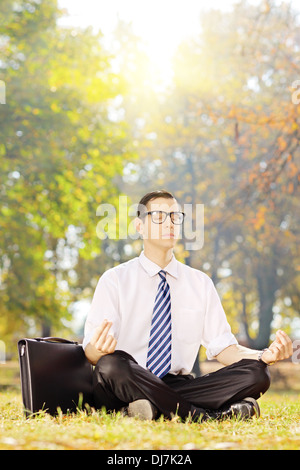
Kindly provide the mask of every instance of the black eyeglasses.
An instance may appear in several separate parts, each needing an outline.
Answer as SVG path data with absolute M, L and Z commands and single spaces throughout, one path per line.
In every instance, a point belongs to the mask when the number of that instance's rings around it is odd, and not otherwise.
M 162 224 L 166 219 L 169 214 L 171 220 L 173 224 L 180 225 L 182 224 L 184 220 L 185 214 L 184 212 L 175 212 L 155 211 L 144 212 L 140 217 L 140 218 L 144 217 L 148 215 L 151 215 L 151 219 L 153 223 L 158 224 Z

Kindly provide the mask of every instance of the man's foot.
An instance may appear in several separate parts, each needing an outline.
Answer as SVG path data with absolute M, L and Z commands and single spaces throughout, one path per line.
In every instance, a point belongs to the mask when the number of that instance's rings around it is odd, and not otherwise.
M 259 419 L 260 413 L 260 409 L 258 404 L 256 400 L 250 397 L 248 397 L 238 402 L 230 405 L 224 406 L 220 409 L 214 410 L 203 409 L 192 406 L 192 421 L 205 421 L 211 419 L 222 420 L 235 417 L 239 419 L 244 420 L 250 419 L 254 416 Z
M 252 397 L 248 397 L 243 400 L 239 402 L 233 404 L 229 406 L 229 408 L 225 410 L 221 410 L 221 414 L 220 418 L 236 417 L 242 420 L 250 419 L 254 416 L 259 419 L 260 415 L 260 409 L 258 404 L 256 400 Z
M 156 408 L 149 400 L 145 399 L 139 399 L 129 404 L 127 410 L 127 415 L 130 417 L 137 417 L 142 420 L 152 420 L 156 417 L 158 412 Z

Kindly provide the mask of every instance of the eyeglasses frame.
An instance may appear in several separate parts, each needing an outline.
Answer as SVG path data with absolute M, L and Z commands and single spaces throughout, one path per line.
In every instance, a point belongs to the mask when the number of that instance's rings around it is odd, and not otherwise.
M 175 225 L 182 225 L 184 221 L 185 213 L 180 211 L 175 211 L 169 212 L 158 210 L 153 210 L 155 211 L 151 211 L 145 212 L 138 217 L 141 218 L 148 216 L 146 215 L 151 215 L 151 221 L 156 224 L 161 224 L 165 222 L 169 214 L 171 222 Z M 159 212 L 165 215 L 165 218 L 161 222 L 157 222 L 153 221 L 152 214 L 155 212 Z M 172 219 L 172 215 L 174 214 L 182 214 L 183 216 L 182 222 L 178 223 L 175 223 Z

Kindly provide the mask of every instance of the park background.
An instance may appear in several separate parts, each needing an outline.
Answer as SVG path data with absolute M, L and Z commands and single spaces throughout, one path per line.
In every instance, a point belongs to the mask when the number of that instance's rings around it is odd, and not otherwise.
M 298 348 L 300 335 L 299 300 L 300 289 L 299 230 L 300 44 L 300 1 L 257 1 L 139 0 L 0 0 L 0 364 L 0 440 L 0 449 L 162 449 L 299 449 L 299 406 L 300 378 L 299 349 L 292 358 L 270 367 L 272 384 L 269 392 L 260 399 L 262 418 L 245 423 L 233 420 L 202 424 L 173 421 L 142 422 L 102 411 L 80 409 L 75 415 L 51 417 L 43 411 L 27 421 L 23 413 L 17 350 L 19 338 L 54 335 L 81 341 L 84 322 L 98 279 L 105 270 L 138 255 L 142 247 L 141 241 L 132 237 L 113 239 L 97 229 L 105 214 L 97 208 L 111 207 L 116 209 L 116 224 L 133 221 L 132 215 L 120 210 L 120 201 L 126 200 L 128 209 L 150 190 L 164 188 L 174 193 L 182 204 L 204 205 L 204 243 L 201 249 L 187 251 L 184 238 L 177 246 L 176 255 L 179 260 L 207 273 L 215 283 L 233 331 L 241 342 L 255 348 L 267 347 L 277 328 L 285 329 Z M 221 367 L 215 362 L 205 362 L 205 350 L 200 350 L 200 374 Z
M 99 237 L 97 207 L 108 203 L 116 208 L 117 221 L 124 216 L 119 207 L 120 196 L 127 196 L 128 204 L 135 204 L 147 191 L 165 188 L 174 193 L 181 203 L 204 205 L 204 244 L 200 250 L 186 250 L 184 238 L 177 246 L 176 255 L 181 261 L 207 273 L 216 285 L 233 331 L 241 342 L 258 349 L 268 346 L 277 328 L 283 329 L 295 340 L 300 337 L 299 299 L 300 289 L 299 229 L 300 43 L 299 2 L 264 1 L 216 2 L 204 7 L 204 2 L 134 1 L 116 2 L 38 0 L 16 1 L 1 0 L 0 19 L 0 78 L 6 99 L 0 106 L 0 337 L 7 359 L 16 357 L 16 343 L 21 337 L 59 335 L 74 339 L 82 339 L 84 321 L 98 279 L 105 270 L 138 255 L 142 247 L 140 239 Z

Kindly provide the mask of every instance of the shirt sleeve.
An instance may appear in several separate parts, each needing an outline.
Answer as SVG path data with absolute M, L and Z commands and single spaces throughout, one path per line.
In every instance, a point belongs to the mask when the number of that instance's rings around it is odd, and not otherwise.
M 82 345 L 84 350 L 90 341 L 93 335 L 94 331 L 105 319 L 113 323 L 109 333 L 112 334 L 117 340 L 120 328 L 120 323 L 118 287 L 117 277 L 111 268 L 101 276 L 96 287 L 89 312 L 85 323 L 83 344 Z
M 218 294 L 212 280 L 208 277 L 207 296 L 207 300 L 204 325 L 203 331 L 202 342 L 203 346 L 206 348 L 206 353 L 208 360 L 212 360 L 221 352 L 230 345 L 238 344 L 238 343 L 235 337 L 232 333 Z

